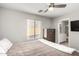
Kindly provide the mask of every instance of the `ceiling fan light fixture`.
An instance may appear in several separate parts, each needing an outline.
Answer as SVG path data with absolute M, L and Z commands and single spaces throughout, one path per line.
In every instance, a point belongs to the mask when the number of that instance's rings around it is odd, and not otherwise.
M 52 11 L 53 9 L 53 7 L 49 7 L 49 9 L 47 10 Z

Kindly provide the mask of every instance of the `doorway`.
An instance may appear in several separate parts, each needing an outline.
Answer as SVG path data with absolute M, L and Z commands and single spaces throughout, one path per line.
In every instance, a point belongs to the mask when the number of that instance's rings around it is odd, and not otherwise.
M 57 25 L 59 25 L 58 30 L 59 30 L 58 37 L 59 35 L 58 42 L 58 43 L 66 46 L 69 46 L 69 38 L 70 26 L 70 21 L 68 20 L 63 20 Z

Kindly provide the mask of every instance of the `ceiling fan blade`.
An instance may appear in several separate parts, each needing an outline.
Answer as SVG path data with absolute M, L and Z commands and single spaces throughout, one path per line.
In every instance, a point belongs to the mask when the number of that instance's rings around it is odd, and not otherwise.
M 60 5 L 55 5 L 52 7 L 57 8 L 65 8 L 66 6 L 66 4 L 58 4 Z
M 49 10 L 47 9 L 43 12 L 45 13 Z
M 42 10 L 37 11 L 40 13 L 44 11 Z
M 50 3 L 50 5 L 54 5 L 54 3 Z

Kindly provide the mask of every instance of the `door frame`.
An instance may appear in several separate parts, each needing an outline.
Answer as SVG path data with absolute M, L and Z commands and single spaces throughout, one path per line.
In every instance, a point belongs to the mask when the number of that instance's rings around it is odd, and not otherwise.
M 60 36 L 60 25 L 62 21 L 68 21 L 68 30 L 69 28 L 68 33 L 69 31 L 68 36 L 69 34 L 68 39 L 68 46 L 70 46 L 70 27 L 71 29 L 70 24 L 70 18 L 65 18 L 67 19 L 63 19 L 58 22 L 58 38 L 57 43 L 61 44 L 60 43 L 59 40 L 61 39 Z

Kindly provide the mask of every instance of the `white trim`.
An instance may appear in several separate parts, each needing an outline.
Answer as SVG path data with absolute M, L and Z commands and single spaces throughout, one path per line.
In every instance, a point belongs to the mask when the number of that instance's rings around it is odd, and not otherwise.
M 71 54 L 75 51 L 77 50 L 63 45 L 62 45 L 51 42 L 44 39 L 38 39 L 39 41 L 45 44 L 54 48 L 63 52 Z
M 61 39 L 60 36 L 59 30 L 60 32 L 59 25 L 60 25 L 62 21 L 66 21 L 67 20 L 69 22 L 68 26 L 69 28 L 69 32 L 68 30 L 69 34 L 68 41 L 68 46 L 70 46 L 70 22 L 70 18 L 66 18 L 66 19 L 61 19 L 58 23 L 58 41 L 57 39 L 58 42 L 56 43 L 60 43 L 59 40 Z

